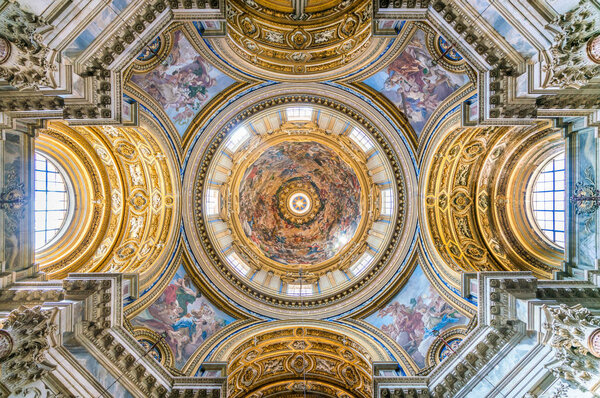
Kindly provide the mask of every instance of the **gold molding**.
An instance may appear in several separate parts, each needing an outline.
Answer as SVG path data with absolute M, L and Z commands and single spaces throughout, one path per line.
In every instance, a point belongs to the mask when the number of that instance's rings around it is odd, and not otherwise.
M 63 278 L 70 272 L 104 272 L 108 271 L 135 272 L 140 273 L 140 285 L 142 289 L 151 283 L 165 248 L 170 248 L 178 229 L 174 215 L 178 213 L 176 198 L 179 188 L 176 183 L 171 154 L 163 149 L 159 143 L 160 137 L 154 138 L 152 133 L 144 127 L 131 128 L 107 126 L 97 127 L 77 127 L 71 128 L 60 122 L 51 122 L 42 134 L 52 135 L 58 140 L 76 142 L 87 150 L 66 152 L 59 156 L 59 162 L 88 164 L 92 160 L 97 168 L 93 170 L 82 168 L 79 185 L 84 189 L 78 194 L 89 203 L 76 209 L 75 213 L 91 209 L 95 212 L 94 222 L 82 229 L 76 225 L 70 226 L 65 235 L 64 242 L 74 237 L 79 242 L 63 246 L 65 250 L 54 252 L 53 256 L 63 256 L 61 262 L 42 265 L 42 269 L 54 278 Z M 93 241 L 86 230 L 95 231 Z M 99 229 L 95 227 L 98 223 L 104 226 Z
M 549 127 L 548 121 L 541 121 L 532 126 L 514 127 L 507 126 L 467 128 L 447 127 L 446 135 L 437 145 L 425 172 L 427 182 L 424 187 L 425 205 L 425 217 L 428 223 L 429 239 L 444 262 L 436 265 L 442 275 L 451 275 L 446 280 L 455 286 L 462 272 L 527 270 L 539 277 L 550 278 L 553 270 L 559 269 L 560 263 L 557 251 L 537 235 L 527 214 L 528 205 L 525 200 L 528 183 L 533 170 L 531 164 L 533 154 L 540 153 L 558 137 Z
M 318 386 L 323 384 L 334 387 L 335 392 L 326 389 L 320 391 L 323 396 L 338 397 L 340 392 L 356 397 L 371 397 L 373 393 L 372 388 L 372 358 L 364 348 L 350 337 L 314 326 L 299 326 L 291 328 L 275 329 L 254 335 L 251 339 L 242 340 L 228 358 L 227 379 L 228 390 L 227 396 L 232 398 L 253 396 L 257 394 L 268 393 L 274 388 L 279 392 L 281 383 L 286 383 L 287 394 L 291 394 L 306 382 L 307 394 L 319 390 Z

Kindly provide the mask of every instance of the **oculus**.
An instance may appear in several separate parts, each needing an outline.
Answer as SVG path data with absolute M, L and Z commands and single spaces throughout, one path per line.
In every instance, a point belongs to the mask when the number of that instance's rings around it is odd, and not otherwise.
M 304 192 L 299 192 L 292 195 L 289 200 L 289 206 L 292 213 L 301 215 L 305 213 L 310 209 L 310 199 Z
M 314 183 L 308 178 L 294 177 L 282 185 L 275 196 L 278 203 L 278 209 L 281 217 L 293 225 L 298 226 L 310 223 L 322 209 L 324 204 L 321 200 L 318 189 Z
M 65 175 L 51 159 L 40 152 L 35 152 L 35 249 L 39 250 L 55 241 L 67 228 L 69 224 L 68 220 L 69 216 L 69 205 L 71 200 L 69 190 L 67 186 Z
M 565 172 L 564 151 L 546 163 L 537 176 L 533 187 L 532 204 L 534 216 L 537 225 L 545 237 L 561 248 L 564 247 L 565 219 Z

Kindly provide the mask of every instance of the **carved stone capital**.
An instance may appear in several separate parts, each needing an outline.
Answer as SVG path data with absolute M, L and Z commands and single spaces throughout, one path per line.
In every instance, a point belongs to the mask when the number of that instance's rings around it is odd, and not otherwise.
M 593 388 L 598 388 L 596 381 L 600 378 L 600 358 L 596 356 L 590 343 L 597 340 L 600 327 L 600 318 L 593 316 L 589 310 L 578 305 L 570 307 L 563 304 L 559 307 L 543 307 L 546 318 L 545 326 L 547 333 L 544 343 L 551 347 L 555 354 L 555 360 L 547 366 L 553 374 L 575 387 L 593 391 Z
M 42 87 L 56 87 L 51 73 L 57 68 L 51 59 L 53 51 L 43 44 L 39 32 L 39 30 L 51 28 L 42 18 L 21 9 L 17 2 L 11 2 L 0 10 L 0 79 L 4 79 L 12 86 L 18 89 L 38 89 Z
M 547 86 L 566 88 L 579 88 L 586 85 L 591 79 L 600 74 L 600 66 L 592 56 L 590 48 L 596 52 L 597 45 L 593 46 L 598 35 L 598 21 L 600 21 L 600 10 L 588 0 L 580 0 L 578 7 L 564 14 L 560 15 L 553 20 L 551 25 L 559 29 L 553 45 L 548 51 L 551 57 L 549 63 L 545 65 L 545 70 L 548 74 Z
M 10 352 L 3 358 L 0 379 L 2 383 L 10 387 L 11 391 L 15 391 L 26 385 L 42 378 L 53 366 L 46 362 L 45 352 L 50 346 L 49 337 L 55 332 L 56 328 L 53 319 L 56 311 L 42 310 L 40 306 L 32 308 L 20 307 L 10 313 L 0 336 L 8 337 L 6 341 L 10 341 L 12 345 Z M 0 349 L 5 345 L 1 342 Z

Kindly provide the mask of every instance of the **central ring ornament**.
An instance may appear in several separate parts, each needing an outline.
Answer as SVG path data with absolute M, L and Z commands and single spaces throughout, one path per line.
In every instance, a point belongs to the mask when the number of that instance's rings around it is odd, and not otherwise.
M 313 222 L 318 213 L 322 210 L 323 206 L 317 186 L 310 179 L 294 178 L 285 182 L 279 189 L 276 195 L 277 199 L 279 213 L 283 219 L 296 226 L 304 225 Z
M 292 211 L 299 214 L 303 214 L 307 210 L 310 208 L 310 202 L 307 196 L 303 193 L 295 193 L 290 199 L 289 203 Z

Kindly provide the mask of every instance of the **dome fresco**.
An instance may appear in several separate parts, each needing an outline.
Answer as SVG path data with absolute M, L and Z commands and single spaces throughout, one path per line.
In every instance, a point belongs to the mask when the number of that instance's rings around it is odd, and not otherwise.
M 381 273 L 388 275 L 403 264 L 403 260 L 410 248 L 411 240 L 401 238 L 416 224 L 412 215 L 409 226 L 405 225 L 406 179 L 413 176 L 400 140 L 393 143 L 399 152 L 392 151 L 387 140 L 379 131 L 389 128 L 383 124 L 376 127 L 363 117 L 333 102 L 316 104 L 307 100 L 288 103 L 290 96 L 269 87 L 260 90 L 256 95 L 277 95 L 264 101 L 275 106 L 259 103 L 240 114 L 229 113 L 226 130 L 208 126 L 210 134 L 202 136 L 195 144 L 185 172 L 187 184 L 193 183 L 194 207 L 189 209 L 194 216 L 193 225 L 186 221 L 193 250 L 199 260 L 204 253 L 209 257 L 195 264 L 222 288 L 256 292 L 261 303 L 251 307 L 258 311 L 296 312 L 295 304 L 299 298 L 310 296 L 316 311 L 318 300 L 344 300 L 346 296 L 358 293 L 366 281 Z M 383 284 L 386 276 L 376 282 Z M 233 110 L 241 104 L 234 103 Z M 339 308 L 330 306 L 332 312 Z
M 284 142 L 269 148 L 246 170 L 239 190 L 240 202 L 239 218 L 246 235 L 267 257 L 283 264 L 309 264 L 331 259 L 355 235 L 361 217 L 360 200 L 361 188 L 358 179 L 351 167 L 332 150 L 321 144 L 310 142 Z M 280 196 L 290 197 L 285 191 L 291 191 L 299 213 L 308 208 L 310 194 L 305 194 L 310 191 L 303 186 L 307 186 L 318 198 L 319 205 L 311 208 L 308 212 L 314 212 L 314 216 L 305 222 L 292 220 L 286 217 L 287 206 L 279 206 L 279 202 L 289 202 Z M 284 189 L 291 184 L 296 185 L 290 189 Z

